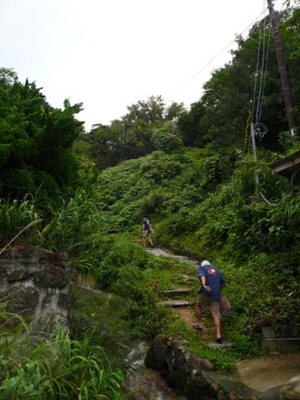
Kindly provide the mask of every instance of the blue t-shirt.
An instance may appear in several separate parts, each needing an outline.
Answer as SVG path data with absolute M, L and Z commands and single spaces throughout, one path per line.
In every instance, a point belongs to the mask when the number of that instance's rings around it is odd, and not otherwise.
M 221 284 L 225 283 L 225 281 L 221 273 L 215 266 L 211 265 L 205 265 L 199 267 L 197 272 L 197 276 L 201 279 L 201 276 L 205 276 L 206 280 L 205 284 L 211 288 L 210 292 L 206 291 L 203 287 L 201 287 L 199 293 L 203 295 L 211 298 L 215 300 L 219 301 L 221 296 Z

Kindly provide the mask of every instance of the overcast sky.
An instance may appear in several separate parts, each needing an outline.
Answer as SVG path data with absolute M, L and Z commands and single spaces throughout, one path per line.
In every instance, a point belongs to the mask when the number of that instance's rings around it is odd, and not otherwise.
M 201 97 L 202 86 L 210 77 L 210 73 L 230 60 L 230 49 L 235 48 L 234 43 L 235 36 L 243 32 L 243 37 L 247 36 L 248 28 L 257 18 L 262 19 L 267 0 L 49 0 L 0 0 L 0 41 L 1 67 L 13 68 L 23 83 L 27 77 L 30 82 L 35 81 L 51 105 L 59 108 L 63 107 L 63 99 L 68 98 L 72 103 L 83 102 L 84 109 L 77 118 L 84 121 L 87 130 L 95 123 L 107 124 L 127 113 L 127 107 L 152 95 L 162 95 L 167 105 L 174 101 L 184 103 L 187 107 Z M 274 0 L 275 9 L 281 9 L 282 0 Z

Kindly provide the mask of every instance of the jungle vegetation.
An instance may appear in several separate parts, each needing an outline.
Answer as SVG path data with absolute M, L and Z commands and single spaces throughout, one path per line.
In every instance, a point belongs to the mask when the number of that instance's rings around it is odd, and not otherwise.
M 32 244 L 51 250 L 68 252 L 74 272 L 93 277 L 100 288 L 116 294 L 112 305 L 100 304 L 95 312 L 95 302 L 75 301 L 72 313 L 70 337 L 59 333 L 54 341 L 45 343 L 33 354 L 19 352 L 7 342 L 2 342 L 0 388 L 7 398 L 60 399 L 73 387 L 73 399 L 79 384 L 82 399 L 96 399 L 100 391 L 104 398 L 125 399 L 121 384 L 125 366 L 120 361 L 125 355 L 121 347 L 118 361 L 112 367 L 110 348 L 118 349 L 117 343 L 152 338 L 156 333 L 178 335 L 193 350 L 213 361 L 217 367 L 229 370 L 235 360 L 260 354 L 259 333 L 262 325 L 281 326 L 291 322 L 299 327 L 299 297 L 291 298 L 288 293 L 299 293 L 300 231 L 300 199 L 298 194 L 291 191 L 287 179 L 273 174 L 270 167 L 272 163 L 300 149 L 299 140 L 290 137 L 273 42 L 267 17 L 253 26 L 247 38 L 237 37 L 238 49 L 232 52 L 232 62 L 213 72 L 210 80 L 205 83 L 203 96 L 188 109 L 177 103 L 167 106 L 161 96 L 154 96 L 129 106 L 127 114 L 108 125 L 96 124 L 90 132 L 85 132 L 81 121 L 75 118 L 83 105 L 65 102 L 63 111 L 50 106 L 36 83 L 21 83 L 13 70 L 2 68 L 0 72 L 0 190 L 0 243 L 1 249 L 23 228 L 33 221 L 42 220 L 17 238 L 15 243 Z M 186 330 L 158 301 L 162 290 L 175 287 L 183 270 L 188 271 L 190 267 L 170 259 L 156 258 L 146 253 L 139 237 L 141 219 L 146 214 L 155 226 L 155 244 L 192 257 L 204 256 L 221 268 L 228 281 L 227 291 L 234 309 L 224 327 L 234 349 L 215 352 Z M 282 40 L 293 94 L 295 117 L 299 125 L 300 105 L 300 9 L 294 5 L 278 15 Z M 53 347 L 61 347 L 62 363 L 53 355 L 54 365 L 61 365 L 61 373 L 46 365 L 47 355 Z M 257 163 L 253 158 L 250 142 L 250 122 L 255 123 L 257 135 Z M 75 370 L 71 358 L 79 356 L 82 361 Z M 82 386 L 76 379 L 81 376 L 87 384 Z M 92 318 L 100 309 L 103 318 Z M 2 305 L 1 319 L 5 317 L 5 305 Z M 118 317 L 118 322 L 110 320 L 112 314 Z M 259 177 L 259 184 L 255 183 L 255 174 Z M 102 377 L 101 384 L 94 377 Z M 102 348 L 108 353 L 104 358 Z

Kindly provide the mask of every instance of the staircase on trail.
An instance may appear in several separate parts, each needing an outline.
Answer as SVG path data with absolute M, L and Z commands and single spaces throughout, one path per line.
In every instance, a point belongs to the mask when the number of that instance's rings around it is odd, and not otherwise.
M 175 312 L 176 312 L 183 321 L 188 327 L 192 329 L 192 325 L 196 322 L 196 318 L 194 312 L 193 305 L 194 307 L 194 302 L 189 300 L 193 293 L 193 288 L 196 284 L 197 279 L 196 274 L 188 274 L 184 273 L 186 274 L 182 274 L 182 280 L 185 286 L 176 288 L 171 290 L 166 290 L 161 294 L 167 299 L 160 302 L 161 305 L 168 306 Z M 196 271 L 197 262 L 195 260 L 191 260 L 186 257 L 176 255 L 171 252 L 167 250 L 156 248 L 151 248 L 146 251 L 151 254 L 156 256 L 160 256 L 171 257 L 181 261 L 187 262 L 195 267 L 195 273 Z
M 173 290 L 165 290 L 162 294 L 169 299 L 160 302 L 161 305 L 164 305 L 169 306 L 173 308 L 184 307 L 189 307 L 193 305 L 190 301 L 182 299 L 182 296 L 185 296 L 191 294 L 192 290 L 192 288 L 184 287 L 186 288 L 177 288 Z
M 176 313 L 188 328 L 197 332 L 201 338 L 209 343 L 209 347 L 217 347 L 218 348 L 231 347 L 231 343 L 225 342 L 219 344 L 212 342 L 214 335 L 214 329 L 211 323 L 201 331 L 193 329 L 193 326 L 197 321 L 194 308 L 196 298 L 195 287 L 199 285 L 196 275 L 196 269 L 198 264 L 196 260 L 192 260 L 184 256 L 178 256 L 167 250 L 156 248 L 147 249 L 147 252 L 156 256 L 162 256 L 175 258 L 175 259 L 186 262 L 194 266 L 195 270 L 194 274 L 182 274 L 181 278 L 185 286 L 163 291 L 162 294 L 166 299 L 160 302 L 161 305 L 170 307 L 174 313 Z M 205 315 L 203 321 L 205 325 Z M 191 297 L 193 298 L 191 302 Z
M 195 330 L 193 326 L 197 321 L 194 309 L 194 305 L 195 303 L 185 299 L 186 296 L 191 296 L 193 293 L 193 288 L 189 287 L 180 287 L 173 290 L 167 290 L 162 293 L 167 299 L 160 302 L 160 304 L 171 307 L 172 311 L 176 313 L 189 329 Z M 218 344 L 211 341 L 214 336 L 214 329 L 212 326 L 208 327 L 204 327 L 203 331 L 196 330 L 202 339 L 209 342 L 209 347 L 219 347 L 217 348 L 231 347 L 231 343 L 227 342 L 223 342 L 222 344 Z M 205 325 L 205 316 L 203 319 Z

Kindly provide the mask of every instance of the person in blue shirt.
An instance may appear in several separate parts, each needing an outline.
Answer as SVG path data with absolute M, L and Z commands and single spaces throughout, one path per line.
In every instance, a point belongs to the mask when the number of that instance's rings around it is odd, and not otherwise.
M 207 260 L 203 260 L 197 270 L 197 275 L 201 283 L 199 294 L 195 307 L 196 314 L 198 319 L 197 323 L 193 325 L 194 329 L 203 330 L 202 318 L 203 314 L 203 307 L 208 307 L 211 313 L 215 328 L 215 343 L 222 343 L 221 328 L 220 301 L 222 297 L 221 292 L 222 288 L 225 283 L 225 281 L 220 271 Z M 228 311 L 226 309 L 226 314 Z

